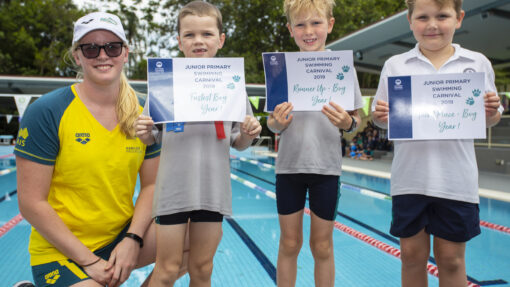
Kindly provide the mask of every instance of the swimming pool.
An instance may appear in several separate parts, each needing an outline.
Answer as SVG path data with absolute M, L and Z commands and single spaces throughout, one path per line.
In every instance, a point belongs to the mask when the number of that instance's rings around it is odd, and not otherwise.
M 255 156 L 249 151 L 240 153 L 233 151 L 231 161 L 233 197 L 233 216 L 225 220 L 223 226 L 224 234 L 214 261 L 215 265 L 212 280 L 212 286 L 275 286 L 276 262 L 278 252 L 279 230 L 274 193 L 274 169 L 273 162 L 270 158 Z M 388 233 L 391 217 L 391 201 L 388 197 L 389 189 L 389 180 L 356 173 L 345 172 L 342 176 L 341 197 L 338 209 L 337 224 L 334 233 L 336 286 L 400 286 L 400 260 L 395 256 L 398 252 L 398 240 Z M 467 270 L 470 281 L 483 286 L 510 286 L 510 233 L 483 227 L 481 235 L 469 241 L 466 254 Z M 0 278 L 9 286 L 16 281 L 31 279 L 28 261 L 27 245 L 30 227 L 24 219 L 0 238 Z M 296 286 L 313 286 L 313 258 L 308 245 L 310 218 L 305 215 L 304 222 L 304 238 L 303 247 L 298 259 L 298 276 Z M 494 200 L 482 199 L 480 205 L 480 215 L 482 220 L 502 226 L 510 226 L 510 204 Z M 18 214 L 16 193 L 0 202 L 0 226 Z M 0 197 L 15 190 L 15 171 L 0 177 Z M 122 286 L 139 286 L 151 268 L 145 268 L 134 272 L 129 280 Z M 189 279 L 185 276 L 177 282 L 175 286 L 188 286 Z M 438 286 L 437 276 L 429 275 L 429 286 Z M 431 257 L 429 270 L 434 271 L 434 258 Z

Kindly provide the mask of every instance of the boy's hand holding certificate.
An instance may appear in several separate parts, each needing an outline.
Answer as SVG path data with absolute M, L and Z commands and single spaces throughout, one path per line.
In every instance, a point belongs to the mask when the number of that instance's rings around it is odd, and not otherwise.
M 243 122 L 246 114 L 246 95 L 244 71 L 244 58 L 148 58 L 148 91 L 149 113 L 155 123 L 172 122 L 217 121 L 230 121 Z
M 346 110 L 354 110 L 354 73 L 352 51 L 327 51 L 323 52 L 299 52 L 277 53 L 263 53 L 263 58 L 266 83 L 266 111 L 273 111 L 275 106 L 283 102 L 292 102 L 295 111 L 320 111 L 322 107 L 332 101 L 338 104 Z
M 388 77 L 389 115 L 389 140 L 463 139 L 486 138 L 486 127 L 484 103 L 485 86 L 483 73 L 464 73 L 462 74 L 446 74 Z

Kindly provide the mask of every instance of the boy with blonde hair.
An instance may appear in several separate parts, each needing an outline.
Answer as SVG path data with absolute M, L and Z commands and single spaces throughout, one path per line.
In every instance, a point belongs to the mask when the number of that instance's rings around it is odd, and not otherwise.
M 187 265 L 190 278 L 190 286 L 211 286 L 211 278 L 213 267 L 213 258 L 222 237 L 222 225 L 223 215 L 232 215 L 229 155 L 231 146 L 239 150 L 247 148 L 261 131 L 261 126 L 253 116 L 249 102 L 246 107 L 246 117 L 243 123 L 223 122 L 189 122 L 185 124 L 182 132 L 175 132 L 166 128 L 162 131 L 152 129 L 154 123 L 148 116 L 141 116 L 137 122 L 137 135 L 144 142 L 162 142 L 161 158 L 156 183 L 153 208 L 153 216 L 156 222 L 156 237 L 157 245 L 156 264 L 149 286 L 173 286 L 179 275 L 179 270 L 183 262 L 183 254 L 188 223 L 189 221 L 189 260 Z M 210 58 L 215 56 L 218 50 L 222 48 L 226 36 L 222 31 L 222 19 L 220 11 L 213 5 L 202 1 L 193 1 L 184 6 L 179 12 L 178 21 L 178 44 L 185 57 L 198 58 Z
M 427 276 L 426 267 L 430 252 L 430 235 L 433 235 L 434 253 L 439 272 L 439 285 L 449 287 L 466 286 L 465 253 L 466 242 L 480 233 L 479 218 L 478 173 L 473 139 L 463 140 L 442 140 L 398 141 L 394 142 L 394 157 L 391 173 L 392 219 L 390 234 L 400 237 L 402 268 L 402 286 L 427 287 Z M 417 43 L 414 49 L 402 54 L 394 56 L 387 60 L 382 70 L 378 89 L 372 105 L 374 123 L 383 128 L 387 128 L 389 110 L 387 88 L 387 76 L 481 72 L 485 72 L 485 103 L 486 123 L 488 127 L 495 125 L 500 119 L 502 109 L 496 92 L 494 72 L 488 59 L 482 54 L 465 49 L 452 42 L 455 31 L 461 27 L 465 12 L 461 10 L 462 0 L 407 0 L 409 24 Z
M 354 131 L 360 121 L 357 109 L 363 106 L 359 85 L 355 76 L 355 110 L 348 112 L 335 103 L 331 102 L 323 107 L 322 112 L 292 112 L 292 103 L 287 102 L 277 105 L 267 121 L 270 130 L 281 135 L 276 168 L 276 192 L 281 234 L 277 266 L 277 286 L 295 286 L 297 272 L 297 260 L 303 241 L 302 229 L 304 209 L 308 190 L 311 213 L 311 225 L 310 246 L 315 262 L 314 274 L 315 286 L 334 286 L 335 274 L 332 233 L 339 197 L 339 179 L 342 159 L 341 144 L 342 130 L 348 132 Z M 284 9 L 288 22 L 287 26 L 301 52 L 324 51 L 328 33 L 332 31 L 335 20 L 332 15 L 335 2 L 331 0 L 284 0 Z

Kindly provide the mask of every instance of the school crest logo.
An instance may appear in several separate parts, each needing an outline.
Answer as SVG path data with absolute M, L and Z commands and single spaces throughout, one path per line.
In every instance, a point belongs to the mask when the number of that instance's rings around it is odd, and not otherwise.
M 278 61 L 277 60 L 276 56 L 272 55 L 270 58 L 270 65 L 273 66 L 279 65 Z
M 394 90 L 403 90 L 403 87 L 401 79 L 396 79 L 394 85 Z
M 156 68 L 155 66 L 155 72 L 160 73 L 164 73 L 165 71 L 165 70 L 163 66 L 163 62 L 159 61 L 158 60 L 155 64 Z

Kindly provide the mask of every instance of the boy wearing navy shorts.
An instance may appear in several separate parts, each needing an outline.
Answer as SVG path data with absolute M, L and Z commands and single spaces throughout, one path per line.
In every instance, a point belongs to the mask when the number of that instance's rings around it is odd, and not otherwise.
M 391 171 L 392 221 L 390 233 L 400 238 L 402 266 L 402 286 L 427 286 L 427 277 L 426 266 L 430 251 L 430 235 L 433 236 L 434 255 L 438 266 L 440 286 L 466 286 L 465 253 L 466 242 L 480 233 L 479 218 L 478 173 L 473 139 L 453 140 L 398 141 L 394 143 L 394 158 Z M 485 103 L 486 123 L 488 127 L 495 125 L 500 119 L 502 111 L 494 82 L 495 78 L 491 64 L 484 55 L 460 47 L 452 42 L 455 30 L 461 27 L 464 14 L 462 10 L 462 0 L 407 0 L 409 24 L 414 36 L 418 43 L 414 49 L 387 60 L 382 71 L 378 88 L 372 107 L 374 123 L 383 128 L 387 128 L 389 108 L 387 90 L 387 76 L 448 73 L 484 72 L 486 86 Z

